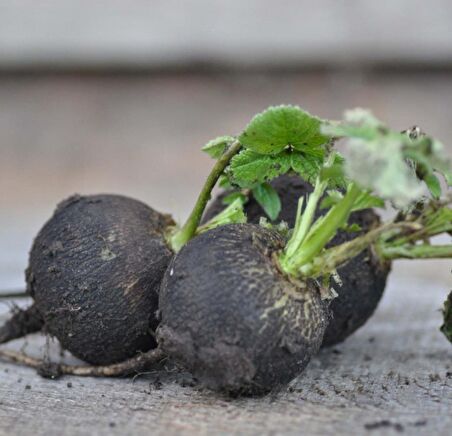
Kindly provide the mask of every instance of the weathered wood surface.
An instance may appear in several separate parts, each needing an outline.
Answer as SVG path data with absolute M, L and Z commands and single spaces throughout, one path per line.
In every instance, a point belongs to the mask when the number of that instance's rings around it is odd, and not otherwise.
M 439 332 L 440 316 L 439 309 L 448 286 L 452 284 L 448 275 L 433 282 L 413 270 L 414 275 L 406 276 L 397 270 L 393 274 L 384 299 L 376 314 L 368 324 L 342 345 L 324 351 L 312 361 L 307 370 L 287 389 L 261 399 L 229 399 L 201 389 L 185 374 L 157 372 L 130 379 L 91 379 L 68 377 L 55 381 L 43 380 L 31 370 L 0 362 L 0 435 L 79 435 L 216 434 L 304 434 L 309 435 L 392 434 L 404 431 L 408 434 L 449 435 L 452 422 L 452 349 Z M 35 355 L 43 352 L 43 338 L 36 337 L 29 340 L 26 351 Z M 18 340 L 14 348 L 21 347 Z

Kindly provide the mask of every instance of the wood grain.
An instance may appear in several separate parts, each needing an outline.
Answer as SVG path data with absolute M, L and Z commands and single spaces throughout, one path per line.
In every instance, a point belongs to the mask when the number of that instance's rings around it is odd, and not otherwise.
M 452 399 L 452 352 L 450 346 L 438 331 L 440 319 L 438 308 L 443 298 L 445 283 L 433 283 L 419 279 L 415 282 L 395 271 L 383 301 L 374 318 L 344 344 L 322 352 L 311 363 L 307 370 L 289 388 L 260 399 L 229 399 L 201 389 L 187 374 L 163 371 L 139 376 L 134 379 L 87 379 L 68 377 L 55 381 L 43 380 L 34 371 L 0 362 L 0 435 L 73 435 L 222 434 L 295 434 L 318 435 L 395 434 L 402 428 L 410 435 L 433 434 L 443 436 L 450 434 Z M 29 340 L 26 351 L 34 355 L 42 354 L 43 338 L 35 337 Z M 23 345 L 18 342 L 12 345 L 17 349 Z

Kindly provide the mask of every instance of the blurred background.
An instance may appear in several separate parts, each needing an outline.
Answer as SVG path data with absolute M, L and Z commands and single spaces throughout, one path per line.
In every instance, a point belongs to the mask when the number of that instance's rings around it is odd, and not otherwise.
M 59 201 L 74 193 L 117 192 L 140 199 L 159 210 L 171 213 L 179 220 L 185 219 L 212 162 L 198 150 L 207 140 L 218 135 L 238 133 L 255 113 L 272 104 L 295 103 L 322 117 L 339 118 L 344 109 L 359 106 L 368 107 L 394 127 L 401 130 L 415 124 L 443 140 L 452 155 L 452 4 L 451 0 L 277 0 L 185 0 L 119 0 L 0 0 L 0 289 L 23 287 L 23 273 L 32 239 Z M 404 274 L 432 274 L 450 285 L 450 262 L 444 260 L 443 267 L 401 263 L 398 270 Z

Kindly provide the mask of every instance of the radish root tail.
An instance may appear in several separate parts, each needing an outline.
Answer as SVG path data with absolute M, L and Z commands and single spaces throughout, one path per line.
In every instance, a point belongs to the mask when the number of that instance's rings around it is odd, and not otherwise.
M 35 358 L 31 357 L 24 353 L 10 350 L 0 350 L 0 360 L 14 363 L 36 369 L 40 375 L 46 378 L 50 378 L 55 379 L 63 375 L 69 375 L 91 377 L 113 377 L 124 376 L 145 371 L 151 368 L 167 357 L 161 350 L 157 348 L 122 362 L 115 364 L 103 366 L 77 365 L 58 364 L 49 362 L 44 359 Z
M 12 299 L 16 299 L 31 298 L 30 294 L 25 290 L 1 290 L 0 293 L 0 300 Z

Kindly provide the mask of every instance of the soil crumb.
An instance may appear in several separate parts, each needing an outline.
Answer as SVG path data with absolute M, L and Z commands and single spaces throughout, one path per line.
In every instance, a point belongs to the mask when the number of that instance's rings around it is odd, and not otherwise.
M 391 428 L 398 432 L 402 432 L 404 431 L 404 427 L 399 423 L 392 423 L 391 421 L 387 420 L 382 420 L 373 423 L 369 423 L 364 426 L 366 430 L 376 430 L 384 428 Z

